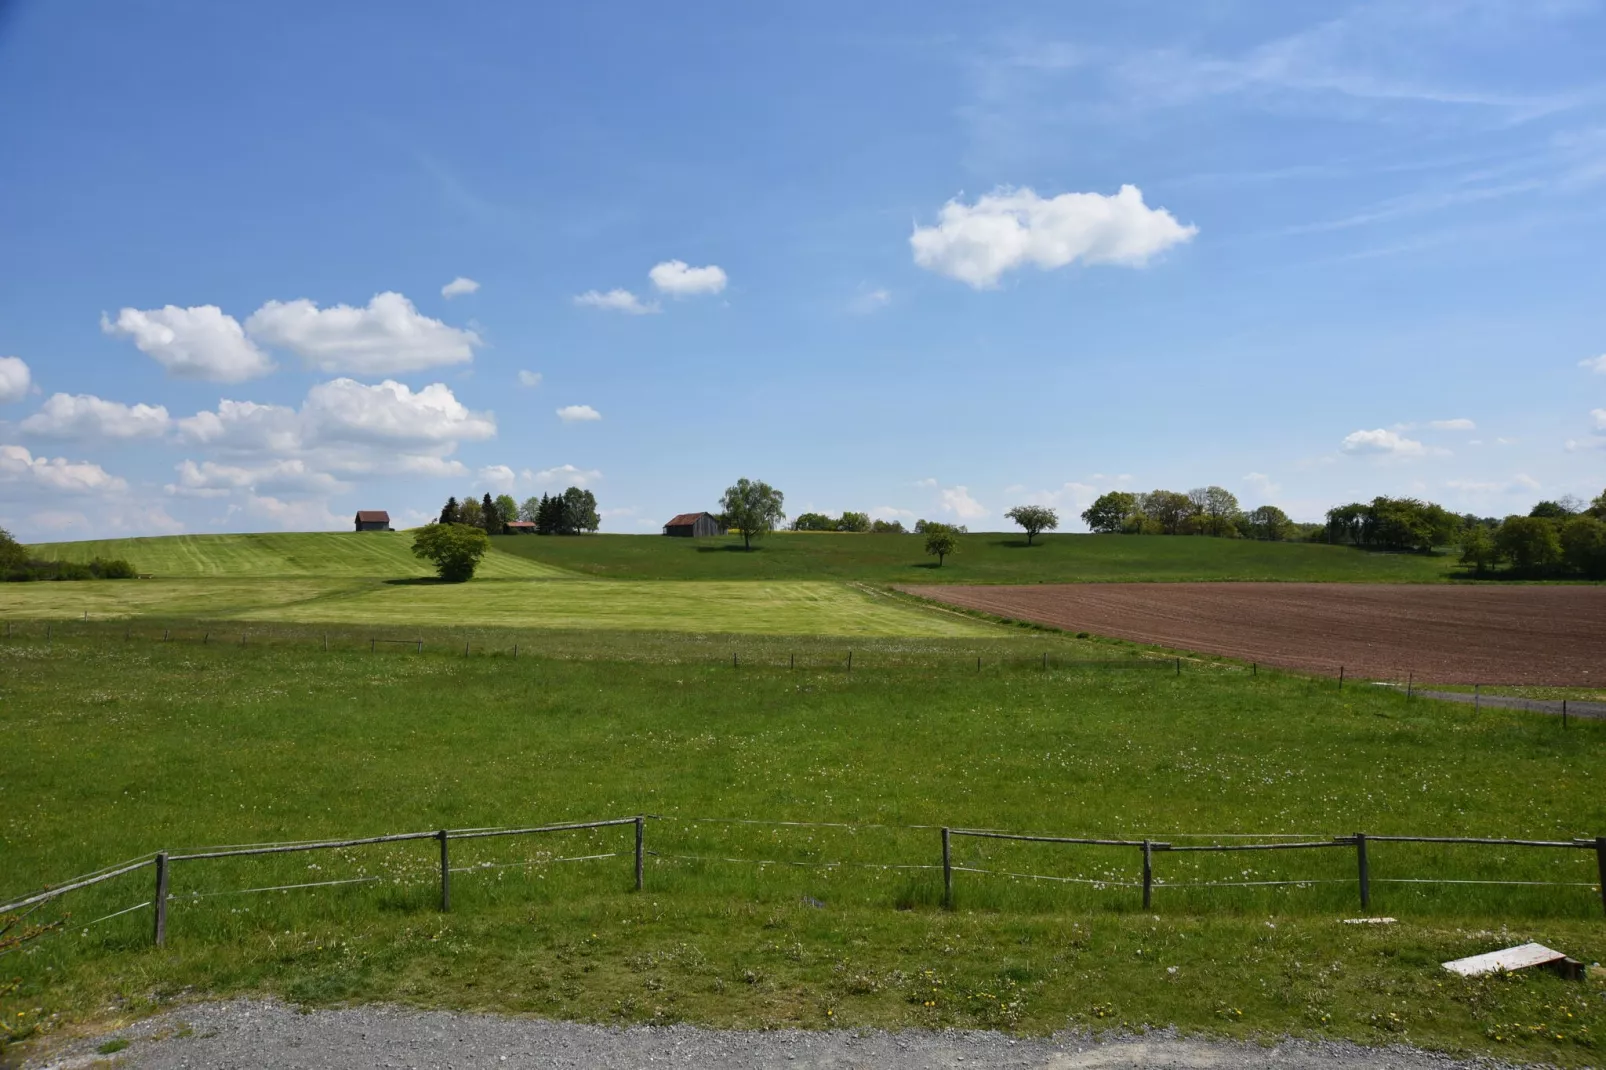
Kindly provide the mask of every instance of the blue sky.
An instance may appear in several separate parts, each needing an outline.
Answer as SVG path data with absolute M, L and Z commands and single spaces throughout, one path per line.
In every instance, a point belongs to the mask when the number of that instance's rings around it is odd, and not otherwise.
M 1606 485 L 1606 11 L 1593 2 L 1258 3 L 697 5 L 22 3 L 0 10 L 0 524 L 26 538 L 343 527 L 358 507 L 418 523 L 451 494 L 511 491 L 519 499 L 581 481 L 599 496 L 606 531 L 654 531 L 672 513 L 710 507 L 739 475 L 765 479 L 784 490 L 789 512 L 854 509 L 999 528 L 1010 504 L 1049 502 L 1069 520 L 1101 490 L 1220 485 L 1308 520 L 1339 502 L 1398 492 L 1493 516 Z

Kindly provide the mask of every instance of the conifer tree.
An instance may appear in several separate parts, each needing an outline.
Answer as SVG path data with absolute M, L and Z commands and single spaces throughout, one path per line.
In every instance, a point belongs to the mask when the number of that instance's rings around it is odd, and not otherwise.
M 455 496 L 451 496 L 441 511 L 438 522 L 444 524 L 454 524 L 459 522 L 459 509 L 457 500 Z

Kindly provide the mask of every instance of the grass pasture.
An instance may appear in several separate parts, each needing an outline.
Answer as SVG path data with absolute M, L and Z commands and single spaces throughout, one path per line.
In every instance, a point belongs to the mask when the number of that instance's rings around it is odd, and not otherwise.
M 169 949 L 149 948 L 149 910 L 88 924 L 149 897 L 148 871 L 72 897 L 29 921 L 71 918 L 0 968 L 0 1009 L 8 1030 L 158 1004 L 181 993 L 274 992 L 295 1000 L 381 999 L 623 1022 L 1052 1028 L 1172 1023 L 1218 1032 L 1342 1036 L 1590 1066 L 1606 1017 L 1600 989 L 1544 976 L 1452 982 L 1436 966 L 1440 960 L 1535 938 L 1591 962 L 1606 952 L 1591 853 L 1376 845 L 1373 912 L 1401 918 L 1397 926 L 1357 928 L 1351 851 L 1158 857 L 1155 910 L 1140 912 L 1134 889 L 959 873 L 957 910 L 941 910 L 937 833 L 934 824 L 1202 842 L 1206 835 L 1431 832 L 1569 838 L 1606 830 L 1599 755 L 1606 727 L 1426 701 L 1216 664 L 1078 664 L 1108 647 L 1002 629 L 1005 639 L 862 640 L 850 675 L 828 639 L 801 641 L 812 657 L 794 671 L 780 654 L 794 641 L 757 637 L 740 667 L 710 657 L 712 639 L 642 636 L 654 656 L 625 662 L 628 634 L 569 633 L 543 657 L 369 651 L 347 632 L 327 652 L 293 640 L 243 647 L 121 638 L 93 625 L 0 642 L 0 723 L 7 749 L 0 845 L 7 896 L 157 848 L 649 814 L 647 892 L 630 891 L 629 832 L 616 830 L 454 844 L 453 913 L 437 912 L 433 843 L 175 865 Z M 956 864 L 1001 872 L 1128 882 L 1137 876 L 1136 851 L 959 840 Z M 1563 881 L 1559 888 L 1386 883 L 1420 876 Z M 1300 887 L 1181 888 L 1181 882 L 1276 879 L 1311 881 Z M 373 883 L 251 895 L 246 888 L 360 877 Z M 853 827 L 731 824 L 727 820 L 839 822 Z
M 1184 537 L 1060 534 L 1042 535 L 1029 548 L 1023 535 L 980 533 L 959 536 L 959 550 L 940 567 L 923 551 L 923 538 L 911 535 L 782 532 L 766 537 L 745 553 L 739 538 L 695 539 L 614 535 L 561 538 L 502 536 L 492 539 L 498 550 L 564 570 L 605 578 L 648 580 L 841 580 L 871 583 L 1035 583 L 1235 580 L 1334 582 L 1442 582 L 1452 577 L 1454 557 L 1369 552 L 1351 547 Z

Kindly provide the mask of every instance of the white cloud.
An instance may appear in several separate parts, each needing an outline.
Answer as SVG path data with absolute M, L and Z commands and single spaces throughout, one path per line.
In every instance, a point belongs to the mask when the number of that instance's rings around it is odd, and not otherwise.
M 889 305 L 892 299 L 892 295 L 889 290 L 882 288 L 866 288 L 861 286 L 859 294 L 848 304 L 849 311 L 861 315 L 867 315 Z
M 657 290 L 677 297 L 719 293 L 726 287 L 728 280 L 726 273 L 719 266 L 692 267 L 678 259 L 659 263 L 649 270 L 649 279 Z
M 924 478 L 919 480 L 915 481 L 915 486 L 925 488 L 936 488 L 939 482 L 934 478 Z
M 511 491 L 516 481 L 516 474 L 510 466 L 503 464 L 481 467 L 476 474 L 477 483 L 504 492 Z
M 123 307 L 115 322 L 102 315 L 101 324 L 104 333 L 132 338 L 136 347 L 162 364 L 171 377 L 219 382 L 239 382 L 263 376 L 275 370 L 271 359 L 247 338 L 239 323 L 216 306 L 208 305 L 185 308 L 169 305 L 162 308 L 144 311 Z
M 526 370 L 520 370 L 517 375 L 517 379 L 520 385 L 527 388 L 535 388 L 540 386 L 543 380 L 542 374 L 538 372 L 534 372 Z
M 1590 369 L 1599 374 L 1606 374 L 1606 354 L 1583 360 L 1579 362 L 1579 366 Z
M 309 391 L 301 413 L 311 437 L 319 441 L 380 443 L 396 445 L 426 445 L 494 437 L 497 428 L 490 413 L 472 412 L 460 403 L 445 384 L 435 382 L 416 391 L 391 379 L 370 387 L 345 377 L 316 385 Z
M 187 442 L 240 451 L 259 450 L 282 453 L 300 449 L 304 443 L 300 414 L 290 407 L 222 399 L 216 411 L 204 411 L 177 421 L 180 439 Z
M 1281 491 L 1282 487 L 1265 474 L 1257 472 L 1251 472 L 1242 477 L 1242 483 L 1249 487 L 1263 497 L 1272 497 Z
M 331 513 L 325 500 L 315 499 L 286 501 L 270 495 L 250 495 L 242 506 L 231 507 L 230 512 L 242 512 L 250 516 L 264 519 L 283 529 L 295 531 L 324 530 L 349 530 L 352 520 L 350 515 L 341 516 Z
M 1466 418 L 1454 418 L 1429 421 L 1427 426 L 1434 430 L 1461 431 L 1469 431 L 1477 429 L 1474 420 Z
M 579 306 L 634 315 L 652 314 L 661 311 L 656 303 L 642 303 L 636 295 L 622 288 L 616 288 L 604 293 L 594 289 L 573 297 L 573 303 Z
M 526 477 L 538 484 L 561 484 L 585 487 L 602 479 L 602 472 L 594 469 L 582 469 L 569 463 L 535 472 L 526 472 Z
M 475 293 L 481 287 L 478 282 L 470 278 L 459 276 L 441 288 L 441 295 L 449 300 L 457 296 Z
M 58 393 L 51 396 L 38 411 L 21 422 L 21 430 L 32 434 L 49 437 L 82 439 L 95 438 L 128 439 L 160 436 L 168 430 L 172 422 L 165 407 L 137 404 L 132 406 L 87 395 L 72 395 Z
M 968 206 L 955 198 L 942 207 L 937 226 L 915 228 L 909 239 L 916 265 L 982 289 L 994 287 L 1005 272 L 1030 264 L 1046 270 L 1062 267 L 1078 260 L 1086 264 L 1112 264 L 1137 267 L 1171 246 L 1191 240 L 1198 228 L 1181 224 L 1166 210 L 1148 208 L 1138 187 L 1124 184 L 1117 194 L 1067 193 L 1046 200 L 1030 189 L 1001 188 Z
M 894 520 L 914 522 L 917 518 L 915 511 L 884 505 L 873 507 L 869 512 L 870 517 L 875 520 Z
M 570 405 L 555 410 L 558 417 L 565 422 L 599 421 L 602 417 L 600 413 L 590 405 Z
M 418 312 L 410 300 L 400 293 L 386 292 L 375 295 L 364 309 L 341 304 L 322 309 L 308 299 L 267 302 L 246 320 L 246 329 L 255 339 L 296 352 L 315 368 L 328 372 L 351 372 L 361 374 L 394 374 L 468 362 L 481 340 L 475 332 L 452 327 Z
M 943 511 L 952 513 L 963 520 L 977 519 L 987 514 L 987 509 L 972 497 L 964 485 L 941 489 L 941 507 Z
M 52 459 L 33 455 L 24 447 L 13 445 L 0 445 L 0 483 L 17 484 L 63 494 L 95 494 L 118 493 L 128 490 L 126 481 L 110 474 L 97 464 L 89 462 L 72 462 L 60 457 Z
M 326 495 L 350 489 L 350 485 L 339 480 L 327 473 L 312 469 L 300 457 L 253 465 L 226 465 L 208 460 L 198 463 L 187 458 L 177 466 L 178 479 L 164 488 L 171 494 L 198 497 L 219 497 L 236 490 L 262 491 L 308 495 L 320 494 Z
M 1591 410 L 1590 414 L 1592 429 L 1599 433 L 1606 433 L 1606 408 L 1599 408 Z
M 19 401 L 26 397 L 31 387 L 31 376 L 29 367 L 20 357 L 0 357 L 0 403 L 7 403 Z
M 1431 450 L 1419 441 L 1404 437 L 1395 431 L 1381 428 L 1372 430 L 1358 430 L 1346 436 L 1342 443 L 1343 452 L 1354 454 L 1388 456 L 1400 458 L 1425 456 L 1430 453 L 1443 453 L 1443 450 Z

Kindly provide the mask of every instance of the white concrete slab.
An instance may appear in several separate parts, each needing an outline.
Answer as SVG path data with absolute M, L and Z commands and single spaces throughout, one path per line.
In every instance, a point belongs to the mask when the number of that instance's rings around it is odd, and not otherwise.
M 1464 976 L 1477 976 L 1503 970 L 1512 971 L 1540 966 L 1566 960 L 1566 955 L 1537 943 L 1530 943 L 1443 963 L 1445 970 Z

